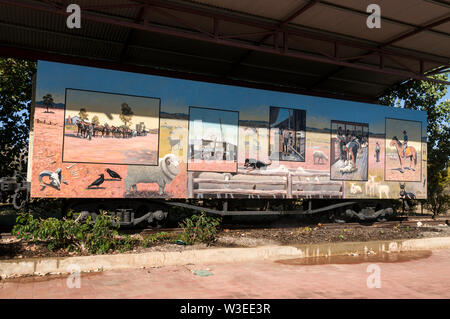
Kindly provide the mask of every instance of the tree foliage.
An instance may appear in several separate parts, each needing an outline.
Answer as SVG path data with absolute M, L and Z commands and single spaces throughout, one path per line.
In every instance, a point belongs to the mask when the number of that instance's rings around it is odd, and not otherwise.
M 121 108 L 121 113 L 119 116 L 119 117 L 124 123 L 126 127 L 130 127 L 129 126 L 131 123 L 134 113 L 131 108 L 127 103 L 122 103 Z
M 449 173 L 450 143 L 450 99 L 442 100 L 448 91 L 448 87 L 444 84 L 438 83 L 434 83 L 423 81 L 411 80 L 400 84 L 392 88 L 384 95 L 380 99 L 381 104 L 425 111 L 427 112 L 427 124 L 428 146 L 427 150 L 428 168 L 427 173 L 428 179 L 427 183 L 428 187 L 427 191 L 428 195 L 427 206 L 435 215 L 446 211 L 449 206 L 449 196 L 445 192 L 445 188 L 450 186 Z M 448 74 L 435 75 L 435 78 L 442 80 L 448 80 Z
M 45 107 L 46 105 L 46 110 L 47 114 L 49 112 L 49 108 L 53 108 L 54 106 L 54 100 L 51 94 L 46 94 L 43 98 L 43 103 Z
M 96 115 L 92 117 L 91 122 L 91 123 L 95 125 L 99 125 L 100 123 L 99 119 L 97 115 Z
M 28 150 L 28 145 L 30 114 L 32 91 L 32 79 L 33 75 L 36 71 L 36 63 L 27 61 L 8 58 L 0 58 L 0 163 L 0 176 L 12 176 L 16 170 L 26 170 L 25 160 Z
M 83 120 L 88 120 L 88 114 L 86 108 L 80 108 L 79 115 L 80 119 Z

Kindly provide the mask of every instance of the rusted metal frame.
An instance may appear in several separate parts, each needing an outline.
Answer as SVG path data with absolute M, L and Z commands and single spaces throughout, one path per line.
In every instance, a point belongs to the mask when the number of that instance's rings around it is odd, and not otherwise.
M 398 36 L 391 40 L 387 42 L 383 43 L 378 46 L 378 49 L 382 49 L 396 42 L 400 41 L 436 26 L 450 21 L 450 17 L 447 17 L 421 27 L 417 28 L 417 29 L 402 35 Z M 335 70 L 335 71 L 330 73 L 329 75 L 324 77 L 313 85 L 312 87 L 315 87 L 319 85 L 335 74 L 341 71 L 343 69 L 342 67 Z M 382 60 L 381 55 L 378 50 L 371 50 L 365 54 L 360 57 L 355 58 L 355 63 L 365 56 L 371 55 L 376 52 L 380 54 L 380 63 Z M 404 67 L 412 73 L 416 73 L 402 63 L 395 59 L 391 56 L 385 55 L 389 58 L 396 63 Z M 420 67 L 420 71 L 419 75 L 424 76 L 423 68 L 424 60 L 425 59 L 417 58 L 415 59 L 419 61 Z
M 288 18 L 284 19 L 284 21 L 280 23 L 279 27 L 283 27 L 284 26 L 302 14 L 314 6 L 322 0 L 311 0 L 311 1 L 302 7 L 298 10 L 292 13 Z
M 450 84 L 450 82 L 429 78 L 408 72 L 392 69 L 388 69 L 386 68 L 380 69 L 374 66 L 344 62 L 297 52 L 283 52 L 270 48 L 239 42 L 211 38 L 202 36 L 197 34 L 193 34 L 176 30 L 171 30 L 149 25 L 143 26 L 133 26 L 143 30 L 158 33 L 187 38 L 192 40 L 196 40 L 225 45 L 227 46 L 262 52 L 272 54 L 277 54 L 316 62 L 333 64 L 364 70 L 399 76 L 418 79 L 419 80 L 425 80 L 438 83 Z M 129 23 L 121 22 L 124 26 Z M 102 22 L 100 18 L 97 22 Z
M 367 17 L 367 12 L 341 5 L 341 4 L 332 3 L 327 1 L 321 1 L 321 5 L 348 12 L 362 16 Z M 384 16 L 383 17 L 383 21 L 386 21 L 390 23 L 400 25 L 404 27 L 413 28 L 418 28 L 419 26 L 409 23 Z M 437 34 L 441 36 L 448 36 L 448 34 L 444 32 L 436 30 L 427 29 L 427 31 Z M 433 1 L 431 0 L 424 0 L 427 1 Z
M 247 36 L 262 35 L 272 35 L 276 32 L 270 31 L 262 31 L 258 32 L 240 33 L 225 35 L 216 36 L 218 37 L 216 38 L 225 39 L 236 39 L 243 38 Z
M 412 69 L 403 63 L 399 61 L 395 58 L 391 56 L 385 56 L 386 58 L 399 65 L 405 69 L 413 73 L 416 73 L 416 71 Z M 423 75 L 422 71 L 420 74 Z
M 333 60 L 297 52 L 283 52 L 270 48 L 266 48 L 262 46 L 257 46 L 241 42 L 232 41 L 210 38 L 212 37 L 205 37 L 199 34 L 194 34 L 183 31 L 158 27 L 151 25 L 142 25 L 120 20 L 120 19 L 97 16 L 87 12 L 84 12 L 84 19 L 96 22 L 112 24 L 129 28 L 139 29 L 145 31 L 169 35 L 190 39 L 225 45 L 228 46 L 263 52 L 271 54 L 278 54 L 295 58 L 303 59 L 316 62 L 334 64 L 358 69 L 371 71 L 405 77 L 409 77 L 421 80 L 426 80 L 438 83 L 450 84 L 450 82 L 429 78 L 408 72 L 386 68 L 382 69 L 369 65 L 357 64 Z M 33 6 L 37 9 L 66 16 L 67 14 L 65 11 L 45 6 Z M 11 3 L 11 0 L 0 0 L 0 3 Z M 29 4 L 24 4 L 20 3 L 20 6 L 29 6 Z
M 121 46 L 122 44 L 116 41 L 80 36 L 78 35 L 44 29 L 38 29 L 19 25 L 0 22 L 0 26 L 16 28 L 28 31 L 47 33 L 74 39 L 94 41 L 97 42 L 102 42 L 108 45 Z M 187 53 L 165 50 L 158 48 L 148 47 L 136 45 L 128 45 L 128 47 L 159 52 L 165 54 L 178 55 L 184 57 L 196 58 L 214 62 L 230 64 L 234 63 L 234 61 L 219 59 L 203 56 L 188 54 Z M 318 74 L 308 73 L 290 70 L 259 65 L 248 63 L 242 63 L 243 66 L 246 66 L 251 68 L 260 69 L 289 74 L 303 76 L 316 77 L 320 76 Z M 352 83 L 357 83 L 372 86 L 385 87 L 385 84 L 363 81 L 346 79 L 337 77 L 336 80 Z
M 218 38 L 219 37 L 219 33 L 220 21 L 218 18 L 213 17 L 213 30 L 214 38 Z
M 277 29 L 283 27 L 319 2 L 321 0 L 312 0 L 307 4 L 302 7 L 291 14 L 285 19 L 280 23 L 278 24 Z M 227 72 L 224 77 L 228 77 L 232 73 L 234 69 L 242 63 L 253 51 L 249 50 L 239 57 L 236 61 Z M 266 35 L 258 41 L 258 45 L 262 45 L 266 41 L 273 35 L 273 40 L 275 49 L 277 49 L 278 43 L 278 30 L 274 30 L 271 34 Z M 288 32 L 282 30 L 283 38 L 283 53 L 286 53 L 288 50 Z
M 61 3 L 51 0 L 41 0 L 42 2 L 47 4 L 53 7 L 60 8 L 64 7 L 63 6 L 63 3 Z
M 191 6 L 179 3 L 174 3 L 170 1 L 156 0 L 132 0 L 141 3 L 148 3 L 155 6 L 167 8 L 172 10 L 186 12 L 212 18 L 214 17 L 226 21 L 238 24 L 246 25 L 272 31 L 285 32 L 302 37 L 334 43 L 337 42 L 341 45 L 362 49 L 372 50 L 378 52 L 395 56 L 419 60 L 422 59 L 426 62 L 442 64 L 442 61 L 438 61 L 433 59 L 414 56 L 384 49 L 354 41 L 355 40 L 338 39 L 322 34 L 315 33 L 310 31 L 301 30 L 296 28 L 289 28 L 284 25 L 280 27 L 280 24 L 266 22 L 259 19 L 223 13 L 203 8 Z
M 304 39 L 297 39 L 300 37 L 296 36 L 294 37 L 290 37 L 296 40 L 293 41 L 295 41 L 302 44 L 305 48 L 307 47 L 311 50 L 318 54 L 325 56 L 332 60 L 336 60 L 339 61 L 342 59 L 336 59 L 336 56 L 334 51 L 333 54 L 331 54 L 327 53 L 322 50 L 315 48 L 312 46 L 308 46 L 306 41 L 300 41 Z
M 441 64 L 444 62 L 428 58 L 422 58 L 404 54 L 399 52 L 395 52 L 377 48 L 372 46 L 349 40 L 332 38 L 332 37 L 307 31 L 296 29 L 282 27 L 278 27 L 277 25 L 252 18 L 222 13 L 206 9 L 178 3 L 176 4 L 169 1 L 155 0 L 132 0 L 142 4 L 151 4 L 155 6 L 196 14 L 203 16 L 255 27 L 272 31 L 287 32 L 290 34 L 322 41 L 335 43 L 336 41 L 340 45 L 363 49 L 373 50 L 378 52 L 395 56 L 419 60 L 422 59 L 426 62 Z M 23 3 L 19 1 L 9 0 L 0 0 L 0 3 L 15 6 L 54 13 L 53 8 L 44 5 L 40 5 L 29 3 Z M 116 17 L 110 17 L 115 20 L 121 21 L 122 20 Z M 99 14 L 99 12 L 90 12 L 94 14 Z M 111 24 L 117 24 L 114 22 L 108 22 Z M 64 12 L 65 16 L 69 14 Z
M 294 70 L 290 70 L 267 66 L 261 65 L 257 65 L 250 63 L 243 62 L 241 66 L 247 66 L 247 67 L 259 69 L 266 70 L 273 72 L 277 72 L 286 74 L 290 74 L 299 76 L 312 77 L 320 77 L 320 75 L 318 74 L 309 73 L 296 71 Z M 359 84 L 373 86 L 381 87 L 385 87 L 388 85 L 374 82 L 370 82 L 358 80 L 349 79 L 347 78 L 333 77 L 332 79 L 342 82 L 346 82 L 355 84 Z
M 283 32 L 283 53 L 285 53 L 289 50 L 289 46 L 288 42 L 289 36 L 288 32 Z
M 339 45 L 336 40 L 334 43 L 334 59 L 338 60 L 340 59 L 339 56 Z
M 122 4 L 113 4 L 93 5 L 82 5 L 80 6 L 82 10 L 95 10 L 114 9 L 127 8 L 142 7 L 147 6 L 146 4 L 136 3 L 124 3 Z
M 128 32 L 125 42 L 124 41 L 123 46 L 119 56 L 119 62 L 123 62 L 130 43 L 133 35 L 134 29 L 129 29 Z M 141 20 L 143 20 L 145 16 L 148 6 L 142 6 L 139 11 L 135 19 L 135 23 L 141 23 Z
M 372 55 L 382 55 L 377 52 L 370 52 L 368 53 L 355 56 L 347 57 L 341 57 L 337 59 L 341 61 L 346 61 L 359 60 L 363 58 L 368 57 Z
M 188 28 L 190 28 L 195 30 L 201 33 L 213 38 L 215 37 L 214 33 L 209 32 L 188 22 L 183 19 L 161 9 L 157 7 L 152 7 L 152 11 L 154 11 L 164 16 L 168 17 L 181 24 Z
M 86 36 L 82 36 L 77 34 L 67 33 L 59 31 L 55 31 L 47 29 L 44 29 L 27 26 L 20 25 L 9 23 L 4 22 L 0 22 L 0 26 L 1 26 L 23 30 L 31 32 L 37 32 L 54 35 L 84 41 L 90 41 L 118 47 L 121 46 L 121 43 L 113 40 L 101 39 L 96 37 Z
M 380 45 L 379 48 L 383 48 L 410 37 L 415 35 L 419 33 L 445 23 L 450 22 L 450 14 L 444 18 L 428 24 L 424 26 L 420 26 L 413 30 L 402 35 L 398 36 L 391 40 Z

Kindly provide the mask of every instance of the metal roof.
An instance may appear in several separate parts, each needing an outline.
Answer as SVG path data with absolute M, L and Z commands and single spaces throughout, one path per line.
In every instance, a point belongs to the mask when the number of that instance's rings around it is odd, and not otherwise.
M 411 78 L 436 81 L 429 76 L 450 69 L 450 0 L 376 0 L 381 9 L 381 29 L 369 29 L 366 24 L 368 14 L 365 9 L 373 0 L 194 0 L 0 0 L 0 55 L 49 60 L 147 73 L 155 73 L 209 81 L 360 100 L 373 101 L 389 87 Z M 66 5 L 76 2 L 81 8 L 81 29 L 67 29 L 66 24 Z

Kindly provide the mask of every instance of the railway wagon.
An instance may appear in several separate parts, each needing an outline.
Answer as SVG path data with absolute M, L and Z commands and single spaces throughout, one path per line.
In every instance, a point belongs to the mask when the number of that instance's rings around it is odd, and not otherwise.
M 337 206 L 359 199 L 396 199 L 406 194 L 411 198 L 426 199 L 427 175 L 426 112 L 357 102 L 159 76 L 40 61 L 35 83 L 27 181 L 31 183 L 31 198 L 63 198 L 78 199 L 78 205 L 89 207 L 110 204 L 120 210 L 123 224 L 164 218 L 167 205 L 195 206 L 180 203 L 177 199 L 188 199 L 233 201 L 239 199 L 257 200 L 278 199 L 333 199 Z

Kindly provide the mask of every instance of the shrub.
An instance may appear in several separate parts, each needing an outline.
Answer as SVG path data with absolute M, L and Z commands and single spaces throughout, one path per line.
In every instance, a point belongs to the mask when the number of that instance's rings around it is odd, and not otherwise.
M 12 232 L 16 237 L 29 241 L 40 241 L 47 242 L 47 248 L 50 250 L 64 249 L 70 251 L 74 250 L 79 251 L 87 251 L 91 253 L 98 254 L 105 253 L 113 249 L 121 249 L 131 247 L 132 240 L 125 238 L 125 240 L 118 238 L 118 232 L 119 224 L 115 222 L 113 217 L 103 213 L 98 216 L 95 223 L 89 216 L 84 223 L 76 222 L 72 219 L 58 219 L 54 218 L 42 219 L 37 219 L 28 213 L 23 213 L 18 216 Z
M 142 245 L 142 246 L 146 248 L 153 244 L 157 242 L 166 241 L 172 239 L 177 236 L 175 234 L 171 234 L 166 232 L 160 232 L 158 233 L 152 234 L 147 236 L 143 236 Z
M 183 222 L 179 223 L 179 226 L 182 228 L 183 232 L 181 236 L 181 239 L 188 244 L 201 243 L 205 243 L 209 244 L 213 242 L 219 226 L 221 222 L 221 218 L 212 217 L 206 216 L 204 212 L 199 215 L 194 215 L 185 219 Z

